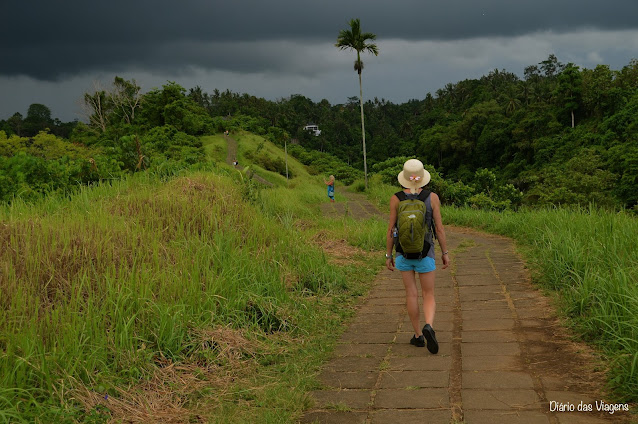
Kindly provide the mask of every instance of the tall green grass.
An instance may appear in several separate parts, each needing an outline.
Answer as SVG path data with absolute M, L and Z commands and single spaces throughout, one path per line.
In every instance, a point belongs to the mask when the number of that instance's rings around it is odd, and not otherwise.
M 341 296 L 338 306 L 352 284 L 338 266 L 330 264 L 321 249 L 309 241 L 298 221 L 316 219 L 319 212 L 308 205 L 324 197 L 323 188 L 274 189 L 267 194 L 248 190 L 236 172 L 222 171 L 215 173 L 197 173 L 164 180 L 150 175 L 140 175 L 106 185 L 82 189 L 70 199 L 49 197 L 34 205 L 17 202 L 0 210 L 0 422 L 73 422 L 91 416 L 106 420 L 108 415 L 86 410 L 87 404 L 76 401 L 81 390 L 118 398 L 127 387 L 151 379 L 157 367 L 167 363 L 194 363 L 208 368 L 219 359 L 209 351 L 212 345 L 201 338 L 204 331 L 220 327 L 248 331 L 253 340 L 275 336 L 275 354 L 266 352 L 255 357 L 265 367 L 260 376 L 268 375 L 273 367 L 288 370 L 287 380 L 277 380 L 276 389 L 258 390 L 260 402 L 287 394 L 287 409 L 261 408 L 265 422 L 283 422 L 302 410 L 304 390 L 290 390 L 313 382 L 306 373 L 295 377 L 284 359 L 311 347 L 297 342 L 310 334 L 330 340 L 326 326 L 334 325 L 344 314 L 332 303 Z M 219 397 L 219 407 L 240 422 L 245 418 L 232 389 Z M 307 355 L 315 362 L 325 347 Z M 221 402 L 232 393 L 227 405 Z M 307 367 L 309 359 L 299 362 Z
M 627 402 L 638 402 L 638 221 L 633 214 L 621 212 L 615 213 L 592 207 L 588 208 L 550 208 L 497 213 L 466 208 L 444 208 L 443 214 L 445 223 L 472 227 L 512 237 L 519 242 L 533 271 L 535 280 L 559 295 L 563 311 L 586 340 L 598 346 L 611 360 L 610 384 L 619 400 Z
M 207 157 L 211 159 L 221 163 L 225 162 L 227 154 L 227 143 L 225 137 L 221 134 L 215 134 L 201 137 L 202 144 L 205 150 Z

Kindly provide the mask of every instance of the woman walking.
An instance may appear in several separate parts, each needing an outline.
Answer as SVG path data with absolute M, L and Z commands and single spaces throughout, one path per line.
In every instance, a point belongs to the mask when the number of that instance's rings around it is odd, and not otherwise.
M 439 196 L 422 188 L 430 182 L 430 175 L 419 160 L 411 159 L 405 162 L 403 170 L 398 176 L 398 181 L 404 189 L 394 194 L 390 200 L 390 213 L 386 244 L 386 267 L 392 271 L 396 267 L 401 273 L 406 292 L 406 301 L 408 314 L 415 333 L 410 343 L 418 347 L 426 346 L 431 353 L 436 354 L 439 348 L 433 327 L 436 305 L 434 293 L 435 281 L 435 267 L 434 230 L 442 252 L 443 269 L 447 268 L 450 262 L 448 254 L 445 233 L 441 218 Z M 425 325 L 420 329 L 418 297 L 415 273 L 418 273 L 422 294 L 422 305 L 424 313 Z M 423 245 L 421 249 L 420 238 L 416 243 L 417 249 L 407 246 L 410 242 L 410 234 L 414 243 L 414 234 L 423 235 Z M 419 214 L 419 210 L 424 212 L 424 217 L 415 224 L 407 222 Z M 396 243 L 396 262 L 391 252 Z M 419 227 L 424 225 L 425 229 L 421 233 Z M 417 202 L 423 202 L 425 208 Z M 404 240 L 403 247 L 400 240 Z
M 330 175 L 329 179 L 328 181 L 324 180 L 324 182 L 327 186 L 327 194 L 330 199 L 331 203 L 335 201 L 334 192 L 334 185 L 335 179 L 334 175 Z

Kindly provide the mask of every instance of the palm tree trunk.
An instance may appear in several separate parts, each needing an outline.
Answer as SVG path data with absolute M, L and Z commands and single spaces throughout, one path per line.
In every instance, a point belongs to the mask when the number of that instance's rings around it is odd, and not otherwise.
M 359 78 L 360 90 L 360 99 L 361 121 L 362 131 L 363 147 L 364 169 L 364 173 L 365 187 L 366 191 L 368 188 L 367 169 L 366 148 L 365 137 L 364 114 L 362 96 L 362 90 L 361 73 L 360 69 L 358 73 Z

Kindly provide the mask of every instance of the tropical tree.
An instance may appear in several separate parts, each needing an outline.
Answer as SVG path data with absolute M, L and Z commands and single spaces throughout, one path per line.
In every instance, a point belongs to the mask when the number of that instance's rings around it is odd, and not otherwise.
M 357 58 L 354 64 L 354 69 L 358 74 L 360 90 L 360 107 L 361 117 L 362 137 L 364 164 L 364 170 L 365 188 L 367 189 L 368 185 L 365 134 L 362 89 L 361 74 L 364 66 L 361 57 L 361 52 L 373 53 L 376 57 L 378 54 L 378 48 L 376 44 L 368 42 L 376 39 L 376 35 L 372 33 L 361 33 L 360 19 L 351 19 L 349 23 L 350 29 L 341 30 L 338 36 L 335 46 L 342 50 L 349 49 L 357 51 Z
M 27 115 L 23 122 L 23 128 L 25 135 L 32 137 L 38 134 L 39 131 L 42 131 L 53 126 L 54 122 L 51 115 L 51 111 L 46 105 L 34 103 L 30 105 L 28 109 Z
M 558 99 L 563 107 L 570 112 L 571 118 L 571 127 L 574 128 L 575 122 L 574 111 L 579 108 L 582 97 L 582 75 L 580 72 L 579 67 L 570 62 L 558 76 L 558 82 L 556 90 Z

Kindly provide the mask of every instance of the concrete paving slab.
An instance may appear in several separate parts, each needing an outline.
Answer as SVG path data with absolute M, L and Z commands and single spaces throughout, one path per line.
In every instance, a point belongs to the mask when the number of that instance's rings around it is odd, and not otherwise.
M 341 336 L 339 340 L 343 343 L 373 344 L 377 344 L 392 343 L 395 337 L 395 333 L 379 332 L 362 332 L 349 330 Z
M 371 344 L 354 344 L 347 343 L 343 344 L 337 344 L 334 351 L 335 357 L 344 356 L 369 357 L 383 357 L 387 354 L 389 346 L 385 344 L 379 344 L 375 345 Z
M 363 333 L 367 334 L 376 333 L 394 333 L 398 330 L 399 322 L 386 321 L 382 321 L 372 324 L 369 322 L 363 322 L 363 320 L 359 320 L 349 325 L 348 330 L 344 334 L 351 332 L 358 333 Z
M 319 409 L 335 409 L 364 410 L 370 405 L 372 392 L 371 391 L 355 390 L 318 390 L 310 393 L 314 404 L 314 408 Z
M 494 424 L 498 423 L 517 424 L 549 424 L 550 422 L 549 415 L 538 411 L 498 411 L 472 410 L 464 411 L 464 422 L 467 424 Z
M 430 409 L 449 408 L 449 394 L 447 388 L 422 388 L 409 390 L 401 389 L 382 389 L 377 391 L 374 402 L 374 408 L 383 409 L 421 409 L 425 408 Z
M 376 324 L 398 325 L 401 321 L 403 319 L 403 315 L 399 316 L 399 314 L 389 316 L 384 314 L 358 314 L 348 322 L 349 325 L 365 325 L 373 329 Z
M 365 313 L 361 312 L 350 322 L 355 323 L 368 323 L 391 322 L 399 322 L 402 318 L 403 314 L 396 313 L 391 315 L 383 313 Z
M 471 331 L 461 331 L 461 339 L 463 343 L 486 343 L 509 342 L 517 342 L 517 338 L 516 333 L 512 330 L 491 330 L 487 331 L 481 330 L 475 330 Z
M 463 357 L 462 362 L 462 371 L 514 371 L 522 369 L 522 361 L 520 357 L 516 356 L 490 356 L 488 357 L 478 356 L 472 357 Z
M 504 294 L 500 292 L 494 292 L 490 291 L 486 292 L 476 292 L 472 293 L 460 291 L 460 298 L 461 302 L 470 302 L 490 300 L 500 300 L 504 298 Z
M 375 386 L 378 376 L 378 372 L 367 372 L 363 371 L 357 372 L 343 372 L 329 371 L 325 370 L 320 373 L 318 379 L 325 387 L 329 388 L 352 389 L 371 389 Z
M 461 343 L 461 349 L 462 355 L 464 359 L 468 357 L 477 356 L 482 356 L 486 358 L 483 360 L 489 361 L 489 358 L 495 356 L 520 356 L 521 352 L 518 343 Z
M 462 387 L 465 389 L 533 389 L 534 385 L 531 377 L 528 373 L 520 371 L 464 371 L 462 375 Z
M 330 361 L 324 368 L 325 370 L 332 371 L 341 371 L 346 372 L 355 370 L 362 371 L 378 371 L 383 359 L 382 357 L 364 358 L 349 356 L 344 357 L 337 357 Z
M 481 320 L 463 321 L 463 331 L 477 331 L 500 330 L 509 330 L 514 328 L 515 324 L 514 319 L 510 318 L 504 318 L 500 319 L 489 319 Z
M 612 421 L 609 417 L 601 418 L 603 417 L 593 414 L 589 414 L 581 412 L 566 412 L 562 413 L 557 413 L 556 416 L 559 424 L 606 424 Z M 616 422 L 628 422 L 623 418 L 619 418 Z M 634 424 L 637 420 L 635 420 Z
M 356 311 L 359 313 L 381 314 L 390 317 L 403 315 L 402 305 L 363 305 Z
M 463 302 L 460 306 L 462 311 L 469 310 L 478 310 L 501 309 L 508 309 L 508 304 L 505 298 L 497 300 L 487 300 L 467 302 Z
M 503 294 L 503 289 L 501 284 L 497 280 L 493 285 L 467 286 L 459 286 L 459 292 L 461 296 L 466 295 L 476 294 L 491 293 Z
M 549 392 L 554 391 L 572 391 L 577 392 L 579 386 L 578 381 L 568 376 L 558 375 L 543 375 L 539 378 L 545 390 Z
M 538 411 L 542 408 L 541 400 L 536 392 L 530 389 L 524 390 L 519 389 L 497 390 L 469 389 L 464 389 L 462 392 L 463 410 L 534 410 Z
M 381 410 L 372 414 L 371 424 L 422 424 L 426 423 L 433 424 L 449 424 L 451 420 L 451 412 L 448 410 L 399 410 L 390 409 L 386 410 Z
M 503 308 L 501 309 L 493 309 L 479 310 L 481 309 L 473 310 L 461 311 L 461 317 L 464 324 L 470 321 L 480 321 L 494 319 L 504 319 L 506 318 L 513 319 L 512 312 L 509 308 L 507 309 Z
M 468 286 L 491 286 L 500 283 L 490 274 L 472 274 L 470 275 L 466 275 L 456 276 L 458 283 L 459 287 Z
M 391 357 L 386 359 L 387 367 L 386 369 L 392 371 L 416 371 L 449 370 L 451 367 L 452 362 L 450 356 L 431 355 L 427 356 L 405 357 Z
M 379 384 L 379 388 L 383 389 L 426 388 L 439 388 L 448 387 L 449 383 L 449 371 L 426 371 L 422 372 L 414 371 L 382 371 Z

